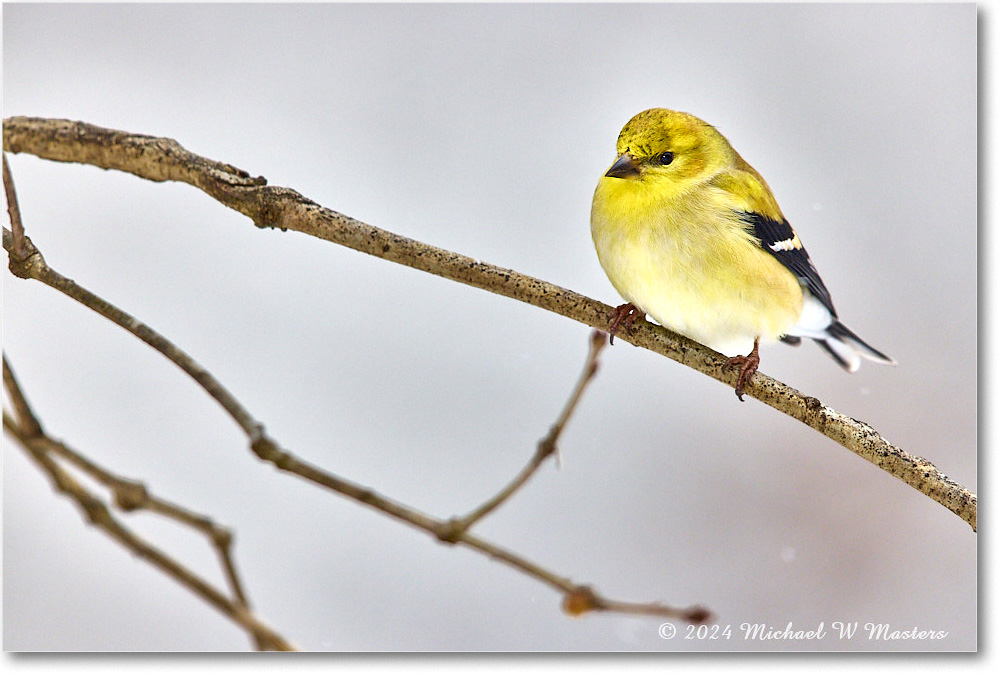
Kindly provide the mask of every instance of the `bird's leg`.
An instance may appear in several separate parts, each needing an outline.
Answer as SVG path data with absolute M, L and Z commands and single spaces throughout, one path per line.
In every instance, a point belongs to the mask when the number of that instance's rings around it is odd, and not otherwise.
M 608 330 L 610 337 L 609 343 L 613 345 L 614 336 L 620 325 L 624 323 L 626 330 L 631 331 L 635 319 L 645 317 L 645 313 L 640 309 L 631 303 L 625 303 L 615 308 L 610 325 Z
M 735 388 L 735 392 L 740 401 L 743 401 L 744 388 L 754 374 L 757 370 L 760 362 L 759 351 L 759 337 L 755 338 L 753 348 L 748 355 L 731 357 L 726 362 L 722 368 L 725 369 L 737 364 L 741 366 L 741 370 Z

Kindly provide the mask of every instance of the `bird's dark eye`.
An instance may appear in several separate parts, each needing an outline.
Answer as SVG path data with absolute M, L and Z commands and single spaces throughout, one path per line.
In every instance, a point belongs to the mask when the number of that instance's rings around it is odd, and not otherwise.
M 668 165 L 672 163 L 674 156 L 672 152 L 666 152 L 659 155 L 658 160 L 662 165 Z

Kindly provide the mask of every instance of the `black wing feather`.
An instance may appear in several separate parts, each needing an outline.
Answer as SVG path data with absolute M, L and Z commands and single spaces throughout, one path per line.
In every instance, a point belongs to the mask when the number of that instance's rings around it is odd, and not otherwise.
M 833 317 L 837 317 L 830 294 L 811 261 L 805 247 L 775 250 L 772 246 L 780 242 L 788 242 L 795 238 L 795 233 L 787 221 L 777 221 L 757 213 L 742 212 L 743 220 L 753 227 L 753 233 L 761 243 L 762 248 L 773 256 L 796 276 L 807 287 L 811 294 L 823 304 L 831 313 Z

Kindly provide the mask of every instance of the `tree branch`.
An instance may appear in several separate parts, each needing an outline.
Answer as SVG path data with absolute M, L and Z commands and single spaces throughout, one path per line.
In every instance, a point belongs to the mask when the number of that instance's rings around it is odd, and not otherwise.
M 190 153 L 173 140 L 106 129 L 81 122 L 43 118 L 13 117 L 4 120 L 3 141 L 6 152 L 26 152 L 55 161 L 83 163 L 127 172 L 153 181 L 180 181 L 199 188 L 223 204 L 248 216 L 257 226 L 295 230 L 401 264 L 531 304 L 599 329 L 607 328 L 614 309 L 582 295 L 535 278 L 422 243 L 366 224 L 317 204 L 291 189 L 266 185 L 266 180 L 225 164 Z M 889 443 L 869 425 L 841 414 L 819 401 L 759 372 L 746 389 L 747 394 L 804 423 L 945 506 L 976 529 L 977 496 L 939 471 L 934 465 Z M 618 337 L 635 345 L 663 355 L 733 387 L 738 374 L 722 370 L 726 358 L 706 347 L 640 319 L 632 332 Z

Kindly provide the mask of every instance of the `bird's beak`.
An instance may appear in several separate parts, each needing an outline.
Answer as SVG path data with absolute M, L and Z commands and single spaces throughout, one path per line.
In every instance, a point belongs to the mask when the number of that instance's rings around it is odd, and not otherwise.
M 618 158 L 605 174 L 605 176 L 627 179 L 635 179 L 639 177 L 640 172 L 639 166 L 635 159 L 628 153 L 624 153 Z

